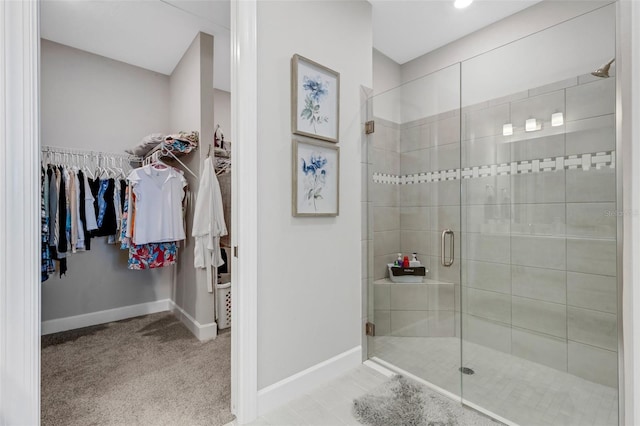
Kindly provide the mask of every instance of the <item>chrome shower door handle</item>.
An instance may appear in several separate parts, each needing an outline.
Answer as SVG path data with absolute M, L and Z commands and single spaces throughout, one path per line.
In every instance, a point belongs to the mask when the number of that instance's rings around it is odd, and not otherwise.
M 447 229 L 442 232 L 441 239 L 441 264 L 446 267 L 450 267 L 454 262 L 454 233 L 451 229 Z M 445 260 L 446 242 L 446 236 L 451 235 L 450 242 L 449 260 Z

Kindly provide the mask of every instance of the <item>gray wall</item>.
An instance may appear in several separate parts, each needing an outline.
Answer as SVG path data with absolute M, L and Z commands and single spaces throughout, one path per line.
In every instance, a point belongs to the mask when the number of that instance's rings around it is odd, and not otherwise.
M 233 137 L 231 131 L 231 106 L 230 93 L 219 89 L 214 89 L 214 121 L 217 126 L 219 124 L 224 135 L 225 142 L 233 142 Z M 227 226 L 228 235 L 220 239 L 220 244 L 227 247 L 231 247 L 231 172 L 218 176 L 224 207 L 224 212 L 225 222 Z M 228 259 L 228 269 L 231 265 L 230 259 Z
M 169 77 L 45 40 L 41 41 L 41 72 L 42 90 L 41 101 L 42 145 L 121 153 L 126 148 L 134 146 L 145 134 L 169 131 Z M 128 252 L 106 243 L 106 237 L 92 239 L 92 250 L 70 255 L 68 273 L 61 279 L 53 275 L 42 286 L 42 321 L 56 319 L 169 298 L 173 273 L 172 268 L 152 271 L 131 271 L 127 269 Z
M 379 95 L 378 99 L 382 98 L 385 100 L 375 102 L 370 113 L 377 118 L 383 118 L 392 122 L 399 123 L 402 121 L 401 112 L 401 105 L 400 101 L 401 95 L 398 90 L 390 90 L 397 87 L 402 83 L 401 66 L 377 50 L 373 48 L 373 96 Z
M 453 42 L 406 63 L 402 65 L 402 81 L 407 82 L 451 65 L 477 56 L 509 43 L 516 41 L 558 24 L 586 13 L 604 5 L 612 3 L 611 1 L 542 1 L 526 9 Z M 547 54 L 531 56 L 537 71 L 545 71 L 545 64 L 551 69 L 555 66 L 548 55 L 552 51 L 547 50 Z M 600 27 L 596 27 L 592 29 L 595 36 L 600 34 Z M 515 63 L 515 58 L 511 58 L 505 65 Z M 565 78 L 579 74 L 579 72 L 569 73 Z M 574 62 L 581 60 L 570 54 Z M 560 48 L 563 43 L 557 42 L 564 39 L 558 39 L 556 43 Z M 503 64 L 494 63 L 496 67 Z M 529 87 L 536 87 L 535 83 Z M 570 43 L 565 44 L 571 48 Z M 609 38 L 609 33 L 604 35 Z M 533 80 L 536 76 L 530 76 Z
M 200 131 L 200 148 L 190 155 L 184 157 L 183 161 L 198 177 L 209 145 L 213 143 L 213 88 L 210 83 L 213 77 L 213 37 L 200 32 L 194 40 L 172 73 L 170 80 L 171 102 L 171 124 L 173 129 Z M 191 235 L 193 214 L 199 179 L 185 172 L 191 194 L 187 212 L 186 241 L 181 245 L 177 268 L 177 275 L 173 291 L 173 301 L 202 325 L 214 323 L 215 293 L 207 293 L 206 271 L 202 269 L 195 269 L 193 265 L 194 239 Z
M 225 137 L 225 141 L 233 141 L 233 136 L 231 132 L 231 93 L 223 90 L 214 89 L 214 115 L 215 123 L 220 125 Z
M 374 96 L 381 93 L 399 86 L 402 81 L 401 66 L 376 49 L 373 49 L 373 91 Z
M 258 3 L 258 106 L 258 210 L 258 387 L 262 388 L 360 345 L 361 341 L 361 275 L 360 271 L 361 223 L 361 153 L 362 123 L 360 93 L 361 85 L 372 87 L 372 56 L 371 5 L 364 1 L 340 2 L 310 1 L 306 2 L 271 1 Z M 297 218 L 291 216 L 291 152 L 290 59 L 297 53 L 340 72 L 340 215 L 334 218 Z
M 42 144 L 53 146 L 118 153 L 137 144 L 141 138 L 152 132 L 166 132 L 170 130 L 169 77 L 158 73 L 42 39 L 41 44 L 41 75 L 42 83 L 41 96 Z

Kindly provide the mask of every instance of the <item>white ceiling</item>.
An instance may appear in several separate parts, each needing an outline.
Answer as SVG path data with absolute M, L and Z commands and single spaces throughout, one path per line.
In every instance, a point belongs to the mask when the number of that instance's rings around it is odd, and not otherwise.
M 41 10 L 41 36 L 46 39 L 164 74 L 169 76 L 199 30 L 214 36 L 214 87 L 230 91 L 230 5 L 228 0 L 43 0 Z M 374 47 L 395 61 L 401 64 L 422 55 L 534 4 L 540 0 L 476 0 L 466 9 L 460 10 L 453 8 L 453 0 L 369 0 L 373 7 L 373 35 Z
M 373 6 L 373 43 L 375 48 L 399 64 L 404 63 L 465 36 L 539 2 L 541 0 L 475 0 L 467 9 L 456 9 L 453 5 L 454 0 L 368 0 Z
M 41 36 L 46 39 L 164 74 L 170 75 L 199 30 L 214 36 L 214 87 L 230 91 L 230 5 L 228 0 L 80 0 L 43 0 L 41 8 Z

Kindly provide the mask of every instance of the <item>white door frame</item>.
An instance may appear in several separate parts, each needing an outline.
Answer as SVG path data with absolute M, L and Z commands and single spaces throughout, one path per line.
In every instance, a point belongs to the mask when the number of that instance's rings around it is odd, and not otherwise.
M 39 425 L 40 409 L 40 236 L 39 109 L 38 105 L 39 85 L 39 3 L 35 0 L 0 2 L 0 118 L 0 425 Z
M 0 425 L 40 425 L 40 199 L 39 80 L 40 46 L 39 27 L 39 0 L 9 0 L 0 2 L 0 150 Z M 233 146 L 232 238 L 234 246 L 239 247 L 240 258 L 233 257 L 234 282 L 232 328 L 232 409 L 240 424 L 251 422 L 257 415 L 257 96 L 256 0 L 231 0 L 232 86 L 232 130 L 236 140 Z
M 232 345 L 231 365 L 232 411 L 236 416 L 239 424 L 249 423 L 257 417 L 257 249 L 258 242 L 257 203 L 257 40 L 257 0 L 231 0 L 231 46 L 232 58 L 231 81 L 231 115 L 234 140 L 232 144 L 232 157 L 234 161 L 232 169 L 232 245 L 239 255 L 232 257 L 233 286 Z

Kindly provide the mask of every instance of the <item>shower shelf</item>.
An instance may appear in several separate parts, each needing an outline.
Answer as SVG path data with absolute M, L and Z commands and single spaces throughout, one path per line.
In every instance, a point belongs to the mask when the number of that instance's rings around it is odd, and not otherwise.
M 384 279 L 375 280 L 373 284 L 388 284 L 400 286 L 407 285 L 454 285 L 454 283 L 446 282 L 424 278 L 423 282 L 405 283 L 392 282 L 389 278 L 382 278 Z

